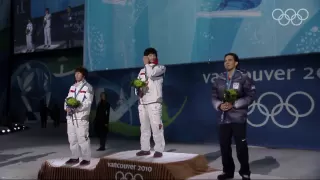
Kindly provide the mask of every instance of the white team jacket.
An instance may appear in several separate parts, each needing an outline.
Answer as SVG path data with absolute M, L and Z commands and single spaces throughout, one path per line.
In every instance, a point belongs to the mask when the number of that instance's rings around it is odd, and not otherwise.
M 81 106 L 80 107 L 76 109 L 76 111 L 73 115 L 73 117 L 69 115 L 66 116 L 67 120 L 89 120 L 89 117 L 94 94 L 93 92 L 93 88 L 92 87 L 87 81 L 84 80 L 75 84 L 70 87 L 68 95 L 66 98 L 66 99 L 70 97 L 74 97 L 81 102 Z M 65 111 L 67 107 L 66 104 L 67 103 L 64 103 L 64 107 Z
M 44 21 L 46 21 L 46 23 L 44 28 L 46 29 L 47 28 L 51 28 L 51 14 L 46 14 L 44 17 Z
M 140 70 L 138 77 L 141 81 L 148 81 L 148 87 L 143 97 L 139 99 L 139 104 L 148 104 L 157 102 L 162 103 L 163 94 L 162 89 L 163 85 L 163 81 L 164 75 L 166 71 L 166 67 L 162 65 L 148 64 L 146 64 L 144 68 Z M 137 95 L 137 90 L 136 93 Z
M 28 23 L 26 29 L 27 30 L 29 30 L 29 33 L 25 34 L 28 36 L 32 36 L 33 30 L 33 24 L 32 23 Z

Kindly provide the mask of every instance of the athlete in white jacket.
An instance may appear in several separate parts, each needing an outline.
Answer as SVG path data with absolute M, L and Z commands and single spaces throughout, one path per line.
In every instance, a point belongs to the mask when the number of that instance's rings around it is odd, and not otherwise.
M 45 11 L 45 15 L 43 20 L 44 34 L 44 47 L 46 48 L 50 48 L 51 44 L 51 15 L 49 11 L 49 8 L 46 8 Z
M 154 157 L 162 157 L 162 153 L 164 150 L 165 145 L 164 134 L 162 119 L 162 100 L 163 94 L 162 90 L 164 74 L 166 70 L 165 66 L 159 65 L 157 58 L 157 51 L 153 48 L 149 48 L 145 50 L 143 59 L 145 66 L 139 73 L 138 78 L 139 79 L 147 83 L 147 87 L 140 89 L 136 91 L 139 96 L 139 104 L 138 108 L 141 127 L 141 135 L 140 139 L 141 147 L 141 151 L 137 152 L 136 156 L 141 156 L 150 155 L 150 144 L 151 130 L 152 128 L 153 137 L 155 144 L 154 151 L 155 149 Z
M 82 156 L 82 160 L 79 165 L 86 165 L 90 164 L 91 154 L 90 142 L 89 135 L 89 117 L 92 103 L 93 99 L 93 91 L 92 87 L 85 79 L 88 73 L 85 68 L 80 67 L 75 70 L 75 75 L 76 83 L 70 87 L 68 95 L 66 99 L 70 97 L 74 97 L 81 102 L 81 106 L 75 110 L 75 112 L 71 115 L 69 114 L 71 110 L 67 106 L 65 102 L 64 108 L 67 113 L 67 127 L 68 139 L 70 144 L 70 148 L 72 155 L 70 159 L 65 164 L 75 164 L 79 163 L 79 159 L 80 155 L 79 148 L 80 148 Z
M 26 37 L 27 51 L 25 52 L 32 52 L 33 48 L 32 38 L 33 30 L 33 25 L 30 18 L 29 20 L 28 18 L 28 23 L 26 29 Z

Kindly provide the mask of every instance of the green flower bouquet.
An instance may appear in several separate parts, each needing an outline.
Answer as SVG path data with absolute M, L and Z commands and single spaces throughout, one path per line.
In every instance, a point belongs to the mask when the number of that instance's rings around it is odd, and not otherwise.
M 136 88 L 140 88 L 148 86 L 147 85 L 147 84 L 139 79 L 135 79 L 131 81 L 131 86 L 135 87 Z
M 236 90 L 232 89 L 227 89 L 229 90 L 225 90 L 224 93 L 224 97 L 223 102 L 226 103 L 226 102 L 229 103 L 234 104 L 234 103 L 238 98 L 238 94 Z M 225 118 L 225 112 L 223 111 L 221 115 L 222 119 L 221 120 L 222 122 Z
M 224 102 L 228 102 L 233 104 L 238 98 L 238 94 L 236 90 L 232 89 L 228 89 L 230 90 L 225 90 L 224 95 Z
M 81 104 L 81 102 L 77 100 L 77 99 L 73 97 L 70 97 L 66 99 L 66 103 L 67 107 L 71 109 L 71 112 L 67 113 L 70 115 L 74 114 L 76 108 L 78 108 Z
M 135 88 L 136 88 L 137 92 L 137 94 L 140 98 L 143 97 L 143 96 L 147 90 L 147 83 L 143 81 L 142 81 L 139 79 L 135 79 L 131 81 L 131 86 Z

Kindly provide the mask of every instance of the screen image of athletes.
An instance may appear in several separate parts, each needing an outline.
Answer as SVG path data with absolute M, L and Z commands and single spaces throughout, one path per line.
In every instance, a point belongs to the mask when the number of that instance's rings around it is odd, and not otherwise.
M 57 1 L 47 0 L 14 0 L 15 11 L 14 14 L 14 50 L 15 54 L 36 52 L 55 49 L 62 49 L 83 46 L 84 16 L 84 0 L 61 0 Z

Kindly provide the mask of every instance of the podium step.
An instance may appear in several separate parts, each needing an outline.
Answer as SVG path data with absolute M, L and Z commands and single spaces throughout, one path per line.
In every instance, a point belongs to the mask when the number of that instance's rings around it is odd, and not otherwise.
M 38 178 L 39 180 L 70 179 L 78 179 L 76 180 L 84 179 L 107 180 L 116 179 L 114 180 L 127 179 L 143 180 L 152 179 L 164 179 L 168 180 L 187 179 L 194 176 L 209 172 L 215 171 L 214 169 L 210 169 L 207 161 L 203 155 L 194 154 L 178 153 L 164 152 L 162 158 L 153 158 L 153 152 L 148 156 L 136 156 L 137 149 L 136 151 L 126 151 L 117 153 L 98 159 L 92 159 L 90 165 L 86 166 L 81 166 L 77 164 L 73 166 L 66 166 L 65 163 L 69 158 L 64 158 L 48 160 L 44 163 L 39 171 Z

